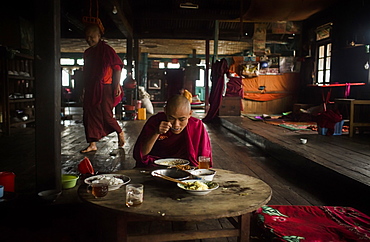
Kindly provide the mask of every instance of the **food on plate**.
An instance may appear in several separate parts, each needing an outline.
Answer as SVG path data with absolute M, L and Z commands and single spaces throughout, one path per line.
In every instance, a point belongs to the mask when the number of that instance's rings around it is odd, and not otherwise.
M 178 159 L 175 159 L 171 160 L 162 160 L 159 162 L 157 163 L 159 164 L 169 166 L 175 166 L 180 164 L 184 164 L 185 162 L 184 160 Z
M 121 179 L 116 177 L 111 176 L 100 175 L 96 176 L 96 179 L 92 181 L 92 183 L 97 182 L 103 180 L 107 181 L 108 182 L 110 186 L 114 186 L 123 184 L 125 182 Z
M 184 188 L 188 189 L 189 190 L 208 190 L 209 188 L 210 187 L 206 184 L 200 181 L 197 181 L 193 182 L 188 182 L 185 186 L 184 184 Z
M 180 170 L 190 170 L 191 168 L 191 166 L 189 165 L 176 165 L 175 167 Z

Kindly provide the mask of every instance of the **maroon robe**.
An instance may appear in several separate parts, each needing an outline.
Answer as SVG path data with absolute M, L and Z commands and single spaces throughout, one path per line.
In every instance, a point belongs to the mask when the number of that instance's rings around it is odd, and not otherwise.
M 144 139 L 156 132 L 161 122 L 162 121 L 166 121 L 167 118 L 164 112 L 161 112 L 151 117 L 150 117 L 144 126 L 136 142 L 133 153 L 137 167 L 151 166 L 155 166 L 154 161 L 158 159 L 169 158 L 178 158 L 185 159 L 190 161 L 190 165 L 194 166 L 198 166 L 198 156 L 206 156 L 211 157 L 211 167 L 212 165 L 212 155 L 210 139 L 202 121 L 196 118 L 192 117 L 189 118 L 188 123 L 184 130 L 179 134 L 175 134 L 170 131 L 164 134 L 161 134 L 155 143 L 152 149 L 148 155 L 143 155 L 141 146 Z
M 225 81 L 224 74 L 228 72 L 228 66 L 227 62 L 225 58 L 224 58 L 219 61 L 216 61 L 212 66 L 211 78 L 212 84 L 209 100 L 210 107 L 208 111 L 206 116 L 203 118 L 203 122 L 210 122 L 218 116 L 219 109 L 221 105 L 224 86 Z
M 114 87 L 110 84 L 103 84 L 103 78 L 108 68 L 117 65 L 123 67 L 122 61 L 113 49 L 103 41 L 100 41 L 96 46 L 88 48 L 84 54 L 84 86 L 85 90 L 84 94 L 83 111 L 84 109 L 83 118 L 87 143 L 99 141 L 103 137 L 115 131 L 115 132 L 119 133 L 123 131 L 113 116 L 113 110 L 115 102 L 114 93 Z

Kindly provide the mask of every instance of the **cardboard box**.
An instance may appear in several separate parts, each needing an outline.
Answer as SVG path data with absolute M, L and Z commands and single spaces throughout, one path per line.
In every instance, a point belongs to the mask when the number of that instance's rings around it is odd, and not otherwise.
M 224 97 L 221 103 L 221 105 L 219 111 L 219 116 L 240 116 L 241 114 L 241 97 Z

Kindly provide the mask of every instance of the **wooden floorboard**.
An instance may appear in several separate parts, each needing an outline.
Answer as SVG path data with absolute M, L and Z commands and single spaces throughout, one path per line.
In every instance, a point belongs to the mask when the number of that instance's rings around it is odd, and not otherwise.
M 351 178 L 351 182 L 342 178 L 351 173 L 358 173 L 358 179 L 366 178 L 369 169 L 370 153 L 369 139 L 357 135 L 351 139 L 345 136 L 328 137 L 319 135 L 312 131 L 295 132 L 261 122 L 251 122 L 247 119 L 238 117 L 224 117 L 220 122 L 207 123 L 206 127 L 210 135 L 213 151 L 214 167 L 230 170 L 260 178 L 272 187 L 273 193 L 272 198 L 269 204 L 280 205 L 343 205 L 355 207 L 366 213 L 370 212 L 368 207 L 369 201 L 364 197 L 369 191 L 367 181 L 359 182 Z M 63 172 L 76 172 L 78 164 L 85 156 L 89 158 L 98 172 L 113 172 L 118 169 L 131 169 L 136 165 L 133 157 L 133 147 L 145 121 L 118 121 L 125 132 L 126 143 L 122 149 L 117 149 L 117 134 L 111 134 L 98 143 L 98 151 L 88 154 L 80 154 L 79 151 L 87 147 L 81 117 L 77 114 L 73 120 L 67 120 L 63 122 L 61 134 L 62 139 L 61 150 Z M 1 156 L 0 171 L 13 171 L 16 175 L 16 190 L 21 193 L 28 193 L 35 189 L 34 130 L 30 128 L 13 130 L 11 136 L 0 135 Z M 76 194 L 76 190 L 63 190 L 61 198 L 53 206 L 43 207 L 45 219 L 54 209 L 69 214 L 76 219 L 66 219 L 62 217 L 58 223 L 43 224 L 45 228 L 58 234 L 63 232 L 54 227 L 65 220 L 76 226 L 81 226 L 80 219 L 75 218 L 85 217 L 86 213 L 79 213 L 81 204 Z M 190 230 L 195 230 L 201 228 L 230 228 L 230 221 L 220 219 L 201 223 L 182 224 L 178 223 L 160 223 L 150 222 L 131 225 L 131 232 L 145 233 Z M 31 233 L 35 236 L 42 231 L 36 227 L 27 225 L 26 221 L 17 228 L 10 228 L 12 233 Z M 233 124 L 236 134 L 222 126 L 222 120 L 227 120 Z M 96 235 L 99 231 L 90 231 L 87 226 L 82 227 L 86 229 L 85 236 L 93 242 L 92 235 Z M 65 233 L 61 238 L 72 236 L 80 238 L 83 234 L 76 235 L 76 230 L 70 229 L 70 233 Z M 201 241 L 236 241 L 236 237 L 225 239 L 209 239 Z M 24 209 L 22 217 L 28 215 L 31 219 L 35 213 Z M 299 137 L 308 138 L 308 143 L 304 145 L 299 144 Z M 193 115 L 203 118 L 204 113 L 199 111 Z M 10 227 L 1 222 L 0 229 Z M 332 173 L 333 167 L 339 172 Z M 65 206 L 73 206 L 69 211 Z M 90 217 L 91 223 L 85 223 L 90 226 L 93 221 Z M 16 215 L 14 221 L 11 225 L 16 224 Z M 91 215 L 91 210 L 87 213 Z
M 284 149 L 292 153 L 310 160 L 352 179 L 370 186 L 370 175 L 369 162 L 370 154 L 369 143 L 369 139 L 363 140 L 360 144 L 360 139 L 356 140 L 356 146 L 354 145 L 353 140 L 346 135 L 334 136 L 322 136 L 313 131 L 291 131 L 284 128 L 258 121 L 251 121 L 250 119 L 241 117 L 223 117 L 222 122 L 226 125 L 230 124 L 231 129 L 235 130 L 235 126 L 243 130 L 248 137 L 249 133 L 253 133 L 252 138 L 259 137 L 263 144 L 256 144 L 270 152 L 274 152 L 273 147 L 269 147 L 269 144 L 273 143 L 279 152 Z M 305 145 L 299 145 L 299 137 L 307 138 L 309 142 Z

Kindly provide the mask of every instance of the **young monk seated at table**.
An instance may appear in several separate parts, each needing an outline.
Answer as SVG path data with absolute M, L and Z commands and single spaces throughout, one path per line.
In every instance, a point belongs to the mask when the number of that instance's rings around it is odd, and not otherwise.
M 144 126 L 136 142 L 133 153 L 136 163 L 136 167 L 142 167 L 155 166 L 154 161 L 158 159 L 169 158 L 179 158 L 189 160 L 191 166 L 198 166 L 198 156 L 206 156 L 211 157 L 211 167 L 212 165 L 212 157 L 210 140 L 207 132 L 201 120 L 191 116 L 192 112 L 189 101 L 183 95 L 174 95 L 168 100 L 163 112 L 160 112 L 150 117 Z

